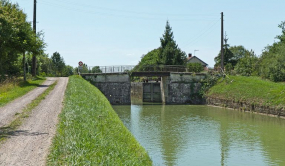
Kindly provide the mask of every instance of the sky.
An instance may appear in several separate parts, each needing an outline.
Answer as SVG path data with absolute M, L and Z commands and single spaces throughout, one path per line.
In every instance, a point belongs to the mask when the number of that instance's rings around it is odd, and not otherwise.
M 186 54 L 191 53 L 207 63 L 211 68 L 215 64 L 214 59 L 218 54 L 220 50 L 221 38 L 221 12 L 224 12 L 224 29 L 230 46 L 242 45 L 247 49 L 251 49 L 255 52 L 257 56 L 261 55 L 263 49 L 274 42 L 277 35 L 281 34 L 281 29 L 277 27 L 282 21 L 285 21 L 285 0 L 195 0 L 143 0 L 139 1 L 135 0 L 87 0 L 83 1 L 73 0 L 37 0 L 37 31 L 44 31 L 44 39 L 47 44 L 46 51 L 50 56 L 55 52 L 59 52 L 64 59 L 65 63 L 74 67 L 78 66 L 78 62 L 81 61 L 89 66 L 135 65 L 140 61 L 142 55 L 160 46 L 160 39 L 164 32 L 167 19 L 173 31 L 174 39 L 178 45 Z M 33 0 L 11 0 L 11 2 L 16 3 L 21 7 L 28 16 L 28 21 L 33 21 Z

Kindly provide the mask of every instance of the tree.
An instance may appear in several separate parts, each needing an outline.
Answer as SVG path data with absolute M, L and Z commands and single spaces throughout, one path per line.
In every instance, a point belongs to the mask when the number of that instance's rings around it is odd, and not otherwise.
M 231 47 L 227 44 L 225 45 L 224 46 L 224 66 L 226 66 L 229 62 L 233 68 L 235 67 L 239 60 L 249 54 L 250 54 L 250 51 L 244 48 L 245 47 L 241 45 L 237 46 L 233 46 Z M 221 62 L 221 53 L 219 53 L 215 58 L 215 67 L 220 66 Z
M 167 20 L 166 24 L 165 31 L 162 37 L 163 38 L 160 38 L 161 43 L 160 50 L 159 62 L 162 64 L 167 65 L 184 65 L 186 62 L 186 53 L 182 51 L 181 50 L 176 43 L 174 39 L 173 33 L 169 23 Z
M 282 29 L 281 30 L 281 34 L 276 36 L 276 40 L 277 38 L 279 40 L 273 43 L 273 44 L 266 47 L 265 48 L 262 53 L 261 57 L 259 58 L 258 65 L 258 72 L 261 77 L 269 79 L 276 82 L 283 81 L 285 81 L 285 22 L 283 21 L 277 26 Z
M 248 53 L 247 51 L 245 55 L 246 56 L 244 56 L 238 60 L 238 61 L 235 67 L 235 72 L 236 70 L 237 74 L 240 74 L 244 76 L 249 76 L 256 71 L 256 65 L 258 61 L 258 59 L 255 55 L 253 51 L 252 50 Z
M 94 66 L 91 71 L 93 73 L 102 73 L 102 72 L 99 66 Z
M 18 73 L 20 69 L 16 62 L 18 59 L 19 55 L 23 55 L 22 62 L 22 67 L 24 76 L 24 80 L 26 80 L 26 53 L 33 51 L 38 51 L 38 52 L 42 51 L 45 46 L 43 39 L 40 38 L 40 34 L 38 36 L 34 34 L 30 23 L 26 19 L 27 17 L 25 13 L 21 10 L 17 4 L 13 4 L 6 0 L 1 0 L 0 3 L 0 45 L 0 74 L 2 75 L 6 74 L 10 75 L 14 75 Z
M 58 74 L 60 73 L 62 77 L 63 70 L 65 67 L 64 59 L 62 58 L 58 52 L 54 52 L 56 53 L 53 53 L 52 57 L 51 57 L 53 65 L 54 65 Z
M 66 66 L 65 67 L 63 74 L 64 72 L 63 76 L 67 76 L 66 77 L 70 76 L 74 74 L 74 70 L 72 66 L 68 65 Z
M 148 67 L 153 66 L 157 66 L 159 63 L 159 59 L 160 49 L 158 48 L 159 49 L 155 49 L 149 52 L 145 55 L 143 55 L 141 60 L 135 67 L 133 70 L 136 71 L 147 71 L 148 69 Z

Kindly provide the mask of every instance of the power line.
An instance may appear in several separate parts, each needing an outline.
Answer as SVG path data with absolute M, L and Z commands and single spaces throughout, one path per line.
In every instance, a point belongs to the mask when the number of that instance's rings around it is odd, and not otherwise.
M 131 11 L 118 9 L 110 8 L 95 6 L 94 6 L 90 4 L 87 5 L 82 3 L 71 2 L 68 0 L 69 1 L 63 0 L 57 0 L 57 2 L 61 2 L 66 3 L 63 5 L 76 5 L 76 7 L 80 6 L 94 9 L 94 8 L 102 10 L 114 11 L 126 13 L 137 14 L 142 14 L 154 16 L 153 15 L 171 16 L 180 16 L 178 17 L 185 16 L 201 16 L 210 17 L 214 17 L 215 13 L 209 14 L 211 13 L 203 14 L 196 14 L 180 13 L 181 14 L 174 13 L 176 14 L 170 13 L 151 13 L 145 12 Z M 50 2 L 50 1 L 41 0 L 41 1 Z
M 202 31 L 199 35 L 198 33 L 198 36 L 193 39 L 192 39 L 185 44 L 181 46 L 184 47 L 185 47 L 193 44 L 197 42 L 205 36 L 209 34 L 211 31 L 212 33 L 212 31 L 214 27 L 218 22 L 220 20 L 218 20 L 212 24 L 208 27 L 203 30 Z
M 98 11 L 95 12 L 94 10 L 90 11 L 90 10 L 83 9 L 76 7 L 72 7 L 65 5 L 54 3 L 49 2 L 47 1 L 41 0 L 40 3 L 51 6 L 63 8 L 69 10 L 75 11 L 83 13 L 95 14 L 97 15 L 108 16 L 124 18 L 129 18 L 142 19 L 163 20 L 161 19 L 165 20 L 167 18 L 160 16 L 154 16 L 154 14 L 150 13 L 136 12 L 117 10 L 115 8 L 114 11 L 126 12 L 133 15 L 125 15 L 121 13 L 109 13 L 105 11 L 101 12 L 103 11 L 98 12 Z M 197 16 L 194 18 L 189 18 L 181 17 L 180 15 L 180 17 L 172 19 L 171 20 L 179 21 L 194 20 L 200 20 L 198 21 L 205 20 L 213 20 L 213 18 L 197 18 Z M 104 8 L 104 9 L 109 10 L 113 10 L 113 9 Z M 191 17 L 194 17 L 196 15 L 191 15 Z M 141 14 L 147 14 L 145 15 L 139 15 Z M 135 16 L 134 13 L 137 13 Z M 187 16 L 190 17 L 190 15 Z M 90 7 L 92 6 L 87 6 Z M 213 17 L 215 16 L 210 16 Z

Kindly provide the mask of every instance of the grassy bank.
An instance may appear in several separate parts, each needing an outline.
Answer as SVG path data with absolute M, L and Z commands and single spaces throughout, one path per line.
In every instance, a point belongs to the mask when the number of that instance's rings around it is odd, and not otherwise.
M 21 113 L 18 113 L 16 114 L 17 118 L 7 126 L 0 128 L 0 142 L 5 140 L 8 137 L 14 134 L 14 131 L 23 123 L 25 119 L 29 117 L 32 112 L 32 110 L 40 104 L 42 100 L 44 100 L 47 95 L 52 91 L 57 83 L 58 82 L 55 82 L 51 85 L 41 94 L 29 104 L 26 107 Z
M 284 107 L 285 105 L 285 83 L 277 83 L 262 79 L 258 77 L 252 77 L 234 76 L 230 76 L 230 79 L 220 79 L 216 85 L 211 88 L 208 92 L 206 96 L 219 98 L 224 99 L 232 100 L 236 102 L 245 102 L 253 104 L 257 104 L 269 106 Z
M 45 78 L 41 77 L 35 77 L 35 78 L 27 80 L 26 82 L 22 80 L 22 78 L 7 79 L 7 80 L 1 83 L 0 84 L 0 107 L 3 106 L 9 102 L 21 96 L 22 96 L 31 90 L 35 88 L 41 84 L 45 81 Z
M 78 76 L 71 76 L 69 81 L 65 95 L 64 106 L 62 113 L 60 115 L 60 122 L 58 126 L 57 133 L 54 139 L 47 163 L 49 165 L 151 165 L 151 161 L 147 153 L 139 144 L 123 124 L 103 94 L 95 87 L 85 80 Z

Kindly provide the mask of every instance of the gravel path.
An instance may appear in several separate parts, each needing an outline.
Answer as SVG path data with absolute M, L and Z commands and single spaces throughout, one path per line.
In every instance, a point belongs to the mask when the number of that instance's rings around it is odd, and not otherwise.
M 16 118 L 15 115 L 17 113 L 21 113 L 24 108 L 33 100 L 36 98 L 47 89 L 48 85 L 50 85 L 55 82 L 55 80 L 58 78 L 47 78 L 47 80 L 41 85 L 33 90 L 29 92 L 23 96 L 14 100 L 3 107 L 0 107 L 0 128 L 3 127 L 11 122 Z
M 56 129 L 56 125 L 58 121 L 58 114 L 61 112 L 65 89 L 68 82 L 68 78 L 59 78 L 57 84 L 54 89 L 33 111 L 29 118 L 26 119 L 22 126 L 18 128 L 15 132 L 11 134 L 11 137 L 0 146 L 0 165 L 17 165 L 21 166 L 30 165 L 45 165 L 50 145 L 51 145 L 53 136 L 55 135 Z

